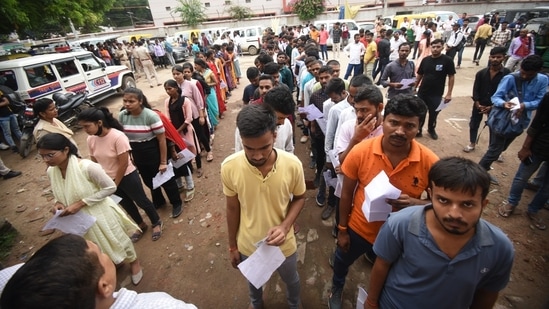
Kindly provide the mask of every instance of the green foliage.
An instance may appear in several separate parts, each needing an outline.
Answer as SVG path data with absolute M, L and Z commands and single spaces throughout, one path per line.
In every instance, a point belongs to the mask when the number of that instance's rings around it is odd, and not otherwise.
M 7 258 L 11 252 L 11 250 L 14 246 L 17 235 L 17 231 L 13 229 L 14 230 L 4 230 L 0 232 L 0 260 L 3 260 Z
M 253 15 L 253 11 L 248 7 L 237 5 L 232 5 L 228 10 L 229 16 L 230 14 L 231 19 L 235 19 L 239 21 L 241 21 L 252 17 Z
M 292 9 L 293 13 L 297 14 L 300 20 L 306 21 L 315 19 L 317 16 L 325 10 L 325 5 L 324 0 L 295 0 L 291 2 L 290 1 L 289 5 Z
M 205 13 L 205 7 L 200 0 L 177 0 L 179 6 L 173 9 L 173 13 L 179 13 L 183 23 L 191 27 L 194 27 L 201 23 L 207 19 L 207 15 Z

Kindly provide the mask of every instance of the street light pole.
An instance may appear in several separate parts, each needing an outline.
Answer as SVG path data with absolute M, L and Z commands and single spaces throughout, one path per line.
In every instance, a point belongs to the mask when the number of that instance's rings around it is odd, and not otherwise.
M 135 24 L 133 18 L 134 13 L 132 12 L 127 12 L 127 13 L 130 17 L 133 29 L 134 27 L 135 29 Z

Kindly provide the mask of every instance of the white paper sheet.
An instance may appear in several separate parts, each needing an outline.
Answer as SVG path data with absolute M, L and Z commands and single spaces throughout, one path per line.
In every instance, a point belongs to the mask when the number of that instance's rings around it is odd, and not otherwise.
M 368 295 L 366 291 L 361 287 L 358 288 L 358 293 L 356 305 L 356 309 L 363 309 Z
M 316 119 L 318 126 L 325 135 L 326 133 L 327 121 L 323 118 L 318 118 L 320 119 Z
M 388 215 L 392 210 L 392 206 L 384 201 L 387 199 L 397 199 L 400 195 L 402 191 L 390 184 L 387 174 L 382 170 L 365 188 L 365 201 L 363 202 L 362 209 L 364 215 L 369 222 L 380 221 L 386 221 Z
M 170 161 L 167 166 L 166 172 L 162 173 L 158 172 L 156 176 L 152 179 L 153 183 L 153 189 L 155 189 L 162 185 L 164 183 L 171 179 L 171 178 L 175 176 L 173 169 L 172 163 Z
M 182 151 L 178 153 L 178 158 L 175 162 L 171 159 L 169 160 L 173 165 L 174 168 L 178 168 L 182 166 L 192 160 L 196 156 L 188 149 L 183 149 Z
M 113 193 L 110 197 L 113 201 L 115 204 L 119 204 L 122 199 L 122 198 L 114 194 Z
M 516 115 L 517 112 L 520 108 L 520 102 L 518 97 L 514 97 L 514 98 L 509 101 L 509 102 L 514 104 L 512 108 L 511 109 L 511 122 L 515 125 L 519 122 L 519 118 Z
M 95 222 L 96 218 L 89 215 L 81 211 L 74 214 L 62 217 L 58 216 L 64 211 L 62 210 L 57 210 L 55 214 L 45 225 L 42 230 L 57 229 L 65 233 L 69 234 L 73 234 L 83 236 Z
M 335 189 L 337 185 L 337 178 L 333 177 L 332 178 L 332 174 L 330 170 L 326 170 L 323 174 L 325 181 L 327 186 L 332 187 Z
M 306 113 L 307 115 L 307 120 L 312 121 L 323 117 L 323 113 L 313 104 L 311 104 L 305 107 L 299 107 L 298 110 L 299 113 Z
M 335 149 L 333 149 L 329 151 L 328 154 L 330 161 L 334 167 L 334 168 L 340 166 L 339 157 Z
M 275 270 L 282 264 L 285 259 L 285 257 L 278 246 L 271 246 L 264 242 L 263 241 L 256 251 L 244 261 L 239 264 L 238 267 L 247 280 L 253 284 L 259 290 L 270 278 Z
M 451 102 L 452 101 L 448 101 L 446 104 L 444 99 L 443 97 L 439 105 L 436 110 L 436 111 L 440 111 L 446 108 Z
M 400 81 L 400 84 L 402 84 L 402 87 L 400 88 L 394 88 L 397 90 L 402 90 L 409 89 L 411 84 L 415 83 L 416 79 L 417 78 L 411 78 L 409 79 L 404 79 Z

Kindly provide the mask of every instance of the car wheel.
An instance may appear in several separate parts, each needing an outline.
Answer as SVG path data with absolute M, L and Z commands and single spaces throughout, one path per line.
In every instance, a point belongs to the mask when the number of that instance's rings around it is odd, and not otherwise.
M 126 75 L 123 79 L 122 81 L 121 90 L 124 91 L 129 88 L 136 88 L 136 84 L 135 80 L 132 76 Z
M 249 46 L 248 50 L 249 54 L 253 56 L 258 54 L 258 48 L 254 46 Z

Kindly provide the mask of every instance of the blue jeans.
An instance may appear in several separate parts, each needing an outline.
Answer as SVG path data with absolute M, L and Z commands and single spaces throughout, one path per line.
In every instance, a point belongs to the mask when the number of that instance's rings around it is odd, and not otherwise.
M 504 152 L 517 136 L 511 137 L 505 137 L 498 135 L 494 133 L 490 130 L 490 134 L 489 145 L 488 149 L 484 155 L 481 159 L 479 163 L 483 168 L 489 171 L 492 163 L 498 159 L 502 152 Z
M 287 289 L 286 295 L 289 306 L 290 309 L 297 309 L 300 302 L 300 279 L 297 270 L 297 252 L 285 258 L 285 260 L 277 270 L 281 278 L 286 285 Z M 262 296 L 263 292 L 263 288 L 256 289 L 254 285 L 248 282 L 250 299 L 254 309 L 262 308 L 263 302 Z M 241 261 L 243 261 L 249 257 L 241 254 Z
M 374 261 L 375 261 L 376 256 L 373 250 L 373 245 L 356 233 L 350 227 L 347 229 L 350 239 L 350 247 L 348 252 L 344 252 L 339 246 L 336 248 L 334 261 L 332 282 L 334 287 L 343 288 L 346 276 L 348 273 L 349 268 L 354 262 L 354 261 L 365 253 Z
M 463 53 L 465 48 L 465 46 L 463 46 L 458 52 L 458 61 L 457 66 L 461 66 Z
M 360 71 L 364 69 L 360 63 L 356 64 L 348 64 L 346 72 L 344 76 L 344 79 L 348 79 L 351 73 L 351 71 L 354 71 L 353 77 L 361 74 Z
M 320 51 L 321 57 L 323 60 L 327 60 L 328 58 L 327 45 L 320 45 Z
M 20 131 L 19 126 L 16 115 L 12 114 L 6 117 L 0 117 L 0 125 L 3 132 L 4 138 L 10 147 L 14 147 L 16 146 L 14 141 L 12 135 L 13 134 L 17 140 L 20 140 L 22 136 L 22 132 Z
M 526 185 L 529 178 L 534 174 L 543 161 L 549 161 L 549 157 L 537 156 L 536 154 L 532 154 L 532 163 L 528 165 L 521 163 L 512 183 L 508 200 L 510 205 L 517 206 L 520 201 L 522 193 Z M 549 170 L 545 169 L 542 183 L 536 194 L 528 206 L 528 213 L 536 214 L 543 206 L 549 197 Z

